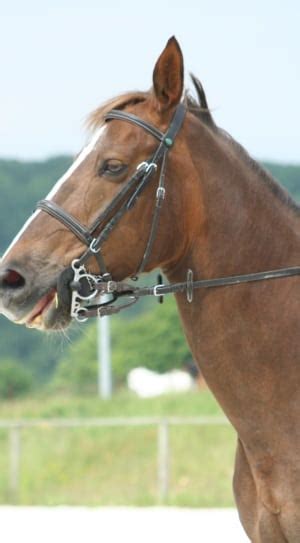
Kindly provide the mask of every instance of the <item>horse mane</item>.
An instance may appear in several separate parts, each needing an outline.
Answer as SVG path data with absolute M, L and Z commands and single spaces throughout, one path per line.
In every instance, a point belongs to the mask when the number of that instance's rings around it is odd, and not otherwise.
M 187 105 L 188 111 L 195 115 L 199 119 L 213 130 L 217 130 L 217 127 L 215 123 L 207 103 L 206 95 L 203 87 L 199 79 L 198 79 L 192 74 L 190 74 L 196 93 L 197 99 L 194 98 L 189 90 L 186 91 L 185 96 L 185 100 Z

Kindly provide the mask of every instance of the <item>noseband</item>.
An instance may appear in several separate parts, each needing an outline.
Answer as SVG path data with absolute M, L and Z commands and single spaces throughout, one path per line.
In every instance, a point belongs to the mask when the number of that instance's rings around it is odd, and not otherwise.
M 70 315 L 81 323 L 91 317 L 110 315 L 135 303 L 140 297 L 154 295 L 162 302 L 164 294 L 186 292 L 187 302 L 192 302 L 194 289 L 203 288 L 213 288 L 252 282 L 300 275 L 300 267 L 293 267 L 255 273 L 194 281 L 192 270 L 187 270 L 186 282 L 165 285 L 161 283 L 150 287 L 139 287 L 120 281 L 114 281 L 106 267 L 101 250 L 103 244 L 108 238 L 112 231 L 126 213 L 133 207 L 141 193 L 148 185 L 154 173 L 160 168 L 159 180 L 156 192 L 156 198 L 148 241 L 140 264 L 136 274 L 143 272 L 149 260 L 157 231 L 161 207 L 165 197 L 165 179 L 167 156 L 182 125 L 186 112 L 184 104 L 180 103 L 177 107 L 168 129 L 165 134 L 155 127 L 134 115 L 123 111 L 115 110 L 110 111 L 105 117 L 106 121 L 115 119 L 129 122 L 143 129 L 159 141 L 158 147 L 150 160 L 146 160 L 138 165 L 133 175 L 112 200 L 105 210 L 98 216 L 90 228 L 86 228 L 74 217 L 50 199 L 38 201 L 37 208 L 47 213 L 62 223 L 88 248 L 78 259 L 73 260 L 71 267 L 63 271 L 59 280 L 70 288 L 72 292 Z M 90 257 L 95 257 L 98 263 L 99 269 L 99 275 L 89 273 L 85 266 Z M 118 298 L 127 298 L 125 303 L 115 304 Z M 103 295 L 109 295 L 109 301 L 103 301 Z

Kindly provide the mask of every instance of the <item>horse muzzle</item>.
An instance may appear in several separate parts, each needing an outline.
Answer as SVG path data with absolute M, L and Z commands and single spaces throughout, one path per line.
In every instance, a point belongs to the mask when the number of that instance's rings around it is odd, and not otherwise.
M 48 276 L 44 269 L 39 275 L 36 271 L 22 269 L 18 265 L 0 265 L 0 312 L 7 318 L 15 323 L 24 325 L 31 328 L 35 328 L 43 330 L 55 329 L 64 327 L 68 325 L 70 321 L 70 303 L 71 295 L 67 293 L 68 288 L 63 288 L 62 281 L 53 278 L 53 272 Z

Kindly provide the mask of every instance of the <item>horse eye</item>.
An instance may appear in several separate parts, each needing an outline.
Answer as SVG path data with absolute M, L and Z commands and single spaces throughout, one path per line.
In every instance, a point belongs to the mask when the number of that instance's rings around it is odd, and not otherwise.
M 121 162 L 120 160 L 116 159 L 108 159 L 103 162 L 100 167 L 99 171 L 99 175 L 117 176 L 124 172 L 127 169 L 127 165 Z

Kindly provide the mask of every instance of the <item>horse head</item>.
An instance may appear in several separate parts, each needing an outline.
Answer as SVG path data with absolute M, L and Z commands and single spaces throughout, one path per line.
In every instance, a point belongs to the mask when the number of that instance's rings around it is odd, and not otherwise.
M 158 266 L 167 269 L 175 263 L 185 249 L 186 240 L 182 234 L 186 213 L 183 208 L 185 198 L 178 180 L 178 170 L 184 170 L 186 152 L 182 126 L 185 113 L 182 103 L 183 83 L 183 60 L 180 48 L 175 38 L 171 38 L 156 63 L 153 73 L 153 88 L 148 92 L 127 93 L 111 100 L 92 113 L 89 118 L 92 135 L 90 142 L 80 153 L 70 168 L 56 184 L 13 241 L 2 258 L 0 271 L 1 279 L 1 311 L 14 322 L 42 329 L 51 329 L 67 325 L 70 320 L 70 275 L 63 272 L 71 269 L 72 262 L 79 262 L 83 254 L 86 269 L 89 274 L 105 274 L 117 280 L 122 280 L 141 271 L 148 271 Z M 159 214 L 159 230 L 153 236 L 153 217 L 156 205 L 161 208 L 162 199 L 166 200 Z M 175 219 L 179 215 L 182 220 L 181 224 Z

